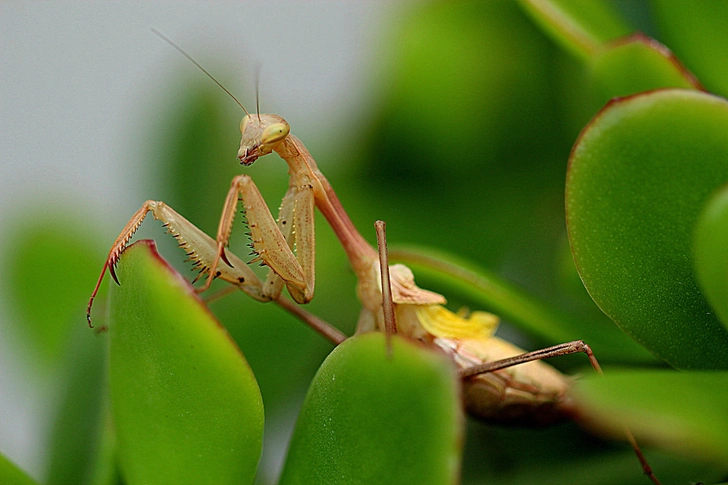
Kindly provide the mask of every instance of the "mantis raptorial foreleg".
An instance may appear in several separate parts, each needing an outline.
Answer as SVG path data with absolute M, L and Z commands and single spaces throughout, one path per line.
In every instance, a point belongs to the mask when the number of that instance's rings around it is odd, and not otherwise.
M 279 211 L 279 216 L 277 223 L 279 229 L 284 237 L 289 243 L 289 248 L 294 249 L 294 235 L 293 231 L 294 225 L 292 222 L 295 205 L 294 199 L 296 191 L 294 187 L 289 187 L 282 201 Z M 267 288 L 271 295 L 280 295 L 285 283 L 284 280 L 273 271 L 269 271 L 267 277 L 264 287 Z M 314 287 L 312 282 L 311 288 Z
M 200 276 L 208 273 L 218 254 L 218 243 L 211 238 L 163 202 L 148 199 L 128 222 L 112 246 L 88 305 L 87 316 L 89 325 L 91 325 L 90 314 L 92 305 L 107 269 L 113 278 L 119 284 L 118 278 L 115 273 L 115 266 L 121 254 L 129 241 L 149 212 L 166 227 L 168 231 L 178 240 L 180 247 L 186 251 L 189 259 L 200 269 Z M 215 276 L 236 286 L 253 298 L 260 301 L 267 301 L 271 299 L 264 291 L 263 284 L 256 274 L 241 260 L 230 252 L 226 257 L 228 264 L 219 265 Z
M 256 300 L 263 302 L 278 299 L 284 282 L 295 300 L 300 303 L 309 302 L 313 295 L 314 275 L 313 243 L 301 240 L 305 238 L 313 238 L 313 218 L 314 202 L 310 186 L 292 185 L 283 200 L 278 222 L 274 220 L 258 189 L 248 175 L 241 175 L 234 178 L 226 200 L 218 231 L 217 240 L 211 238 L 163 202 L 150 200 L 146 201 L 127 223 L 113 245 L 88 305 L 87 318 L 91 326 L 90 314 L 93 302 L 107 268 L 118 285 L 114 269 L 122 252 L 149 212 L 166 227 L 200 270 L 198 277 L 208 275 L 204 289 L 208 287 L 213 278 L 218 278 L 234 285 Z M 243 199 L 251 233 L 253 248 L 258 258 L 271 268 L 265 283 L 239 258 L 224 249 L 228 244 L 239 196 Z M 298 258 L 292 251 L 298 227 Z
M 257 256 L 256 260 L 262 260 L 277 277 L 271 277 L 263 288 L 264 294 L 271 299 L 277 299 L 280 293 L 281 286 L 278 282 L 278 276 L 285 282 L 292 297 L 299 303 L 307 303 L 313 296 L 315 277 L 314 269 L 313 224 L 314 201 L 310 184 L 292 185 L 283 200 L 278 222 L 275 221 L 261 194 L 252 180 L 248 175 L 239 175 L 234 178 L 227 196 L 220 221 L 217 236 L 217 254 L 210 267 L 210 274 L 205 285 L 199 289 L 203 291 L 208 288 L 220 264 L 220 259 L 226 260 L 225 249 L 228 245 L 240 196 L 244 205 L 252 240 L 253 249 Z M 297 254 L 292 253 L 294 237 L 297 244 Z
M 91 307 L 105 272 L 108 268 L 117 282 L 114 267 L 121 253 L 149 211 L 165 224 L 207 275 L 207 279 L 200 291 L 207 289 L 214 278 L 220 278 L 235 285 L 259 301 L 278 300 L 284 283 L 295 302 L 306 303 L 313 297 L 315 281 L 315 246 L 314 207 L 318 207 L 327 219 L 342 243 L 357 274 L 362 276 L 369 271 L 376 254 L 356 230 L 343 209 L 325 177 L 319 171 L 314 160 L 299 140 L 289 133 L 290 128 L 282 117 L 266 114 L 246 115 L 241 122 L 241 142 L 238 158 L 243 165 L 250 165 L 259 157 L 275 151 L 288 163 L 290 179 L 289 188 L 282 202 L 277 223 L 251 178 L 245 174 L 234 177 L 224 203 L 216 239 L 213 240 L 162 202 L 149 201 L 132 217 L 113 245 L 89 303 L 87 315 L 90 324 Z M 241 260 L 225 249 L 228 245 L 239 199 L 243 201 L 256 257 L 253 261 L 261 261 L 271 269 L 264 283 Z

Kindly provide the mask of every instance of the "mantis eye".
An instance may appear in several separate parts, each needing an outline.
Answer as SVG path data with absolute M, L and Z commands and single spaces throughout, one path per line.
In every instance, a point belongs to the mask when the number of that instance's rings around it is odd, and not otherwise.
M 290 126 L 286 123 L 275 123 L 265 128 L 262 134 L 261 139 L 261 143 L 265 145 L 273 144 L 281 141 L 288 135 L 290 131 Z
M 248 123 L 249 116 L 244 116 L 246 117 L 243 117 L 240 123 L 240 132 L 243 133 L 244 133 Z

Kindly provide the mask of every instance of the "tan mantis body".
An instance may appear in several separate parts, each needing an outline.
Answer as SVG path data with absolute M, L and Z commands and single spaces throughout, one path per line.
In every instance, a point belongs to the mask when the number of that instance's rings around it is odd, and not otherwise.
M 311 300 L 314 290 L 314 206 L 320 210 L 338 237 L 358 278 L 358 294 L 363 306 L 358 331 L 384 330 L 384 323 L 378 254 L 356 230 L 330 185 L 301 141 L 289 133 L 288 124 L 279 116 L 267 114 L 245 116 L 241 123 L 242 136 L 238 158 L 243 165 L 250 165 L 259 157 L 276 151 L 289 165 L 290 182 L 276 221 L 249 175 L 236 175 L 226 198 L 215 241 L 163 202 L 148 200 L 132 217 L 112 247 L 94 293 L 94 297 L 107 268 L 116 280 L 113 269 L 126 245 L 149 212 L 164 224 L 208 279 L 199 290 L 206 290 L 214 277 L 236 286 L 258 301 L 280 301 L 283 284 L 296 302 L 305 303 Z M 399 333 L 438 347 L 448 354 L 461 369 L 511 357 L 524 351 L 492 335 L 497 323 L 494 316 L 478 311 L 470 318 L 455 317 L 441 306 L 447 301 L 443 296 L 417 287 L 411 272 L 405 265 L 390 265 L 392 293 Z M 465 380 L 464 393 L 466 408 L 476 416 L 490 421 L 511 422 L 526 424 L 546 424 L 570 417 L 573 413 L 573 404 L 568 396 L 570 379 L 543 362 L 534 362 L 476 375 Z M 228 243 L 239 199 L 243 201 L 256 258 L 271 268 L 264 282 L 243 261 L 225 249 Z M 433 324 L 444 319 L 453 327 L 444 331 Z M 430 321 L 430 328 L 423 327 L 422 321 Z

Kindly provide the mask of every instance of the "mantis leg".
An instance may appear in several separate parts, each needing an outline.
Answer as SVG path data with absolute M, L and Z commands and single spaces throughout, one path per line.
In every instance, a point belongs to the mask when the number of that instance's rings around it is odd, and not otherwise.
M 274 219 L 262 196 L 249 175 L 239 175 L 234 178 L 225 201 L 217 235 L 217 253 L 212 263 L 207 282 L 199 291 L 206 291 L 215 275 L 221 259 L 230 265 L 225 249 L 228 245 L 239 200 L 243 201 L 252 239 L 253 249 L 257 256 L 254 260 L 260 260 L 284 281 L 292 297 L 299 303 L 306 303 L 313 297 L 314 281 L 314 239 L 313 218 L 314 206 L 313 187 L 309 184 L 291 184 L 288 192 L 284 198 L 278 224 Z M 280 292 L 280 285 L 274 276 L 267 279 L 265 294 L 269 299 L 275 299 Z M 292 229 L 280 229 L 290 224 Z M 292 250 L 295 245 L 296 255 Z
M 581 340 L 577 340 L 531 352 L 529 352 L 509 358 L 460 369 L 459 374 L 462 377 L 467 377 L 488 372 L 492 372 L 523 363 L 576 353 L 585 353 L 589 359 L 592 366 L 598 374 L 603 374 L 601 367 L 594 356 L 593 352 L 589 346 Z
M 277 226 L 288 243 L 289 248 L 293 250 L 295 246 L 295 239 L 293 217 L 295 198 L 295 190 L 290 186 L 282 201 L 279 211 L 279 216 L 277 222 Z M 263 289 L 265 293 L 270 296 L 272 300 L 277 300 L 279 297 L 285 282 L 274 270 L 269 270 Z
M 287 298 L 283 297 L 275 300 L 276 304 L 294 316 L 298 318 L 315 331 L 328 340 L 334 345 L 338 345 L 348 338 L 345 334 L 322 319 L 305 310 L 302 306 L 296 304 Z
M 589 345 L 581 340 L 574 341 L 519 355 L 509 358 L 460 369 L 459 375 L 464 378 L 469 377 L 488 372 L 492 372 L 523 363 L 576 353 L 585 353 L 589 359 L 592 366 L 598 374 L 603 375 L 602 369 Z M 652 481 L 654 485 L 661 485 L 661 483 L 655 475 L 640 447 L 629 428 L 624 429 L 626 437 L 638 459 L 645 475 Z
M 163 202 L 148 200 L 141 207 L 131 218 L 113 244 L 88 304 L 87 311 L 87 320 L 91 327 L 91 308 L 104 276 L 108 269 L 115 282 L 120 284 L 115 272 L 115 266 L 131 238 L 150 211 L 154 218 L 161 221 L 167 229 L 178 241 L 180 246 L 186 251 L 189 258 L 200 270 L 200 275 L 210 273 L 213 278 L 217 277 L 236 286 L 253 298 L 260 301 L 269 301 L 270 299 L 263 291 L 263 284 L 258 276 L 249 268 L 247 264 L 231 253 L 225 257 L 228 264 L 212 269 L 213 264 L 218 255 L 217 242 L 203 232 Z
M 375 224 L 379 246 L 380 267 L 387 269 L 381 273 L 383 292 L 382 299 L 388 335 L 396 333 L 396 325 L 389 276 L 386 242 L 385 223 L 377 220 Z M 346 340 L 347 336 L 337 329 L 318 317 L 306 311 L 300 306 L 295 304 L 286 298 L 275 298 L 273 300 L 276 304 L 301 320 L 336 346 Z M 293 186 L 283 199 L 278 224 L 282 233 L 286 236 L 286 230 L 291 230 L 285 222 L 293 209 L 292 203 L 293 199 Z M 266 282 L 266 289 L 268 282 L 275 278 L 279 281 L 283 281 L 271 271 Z M 306 226 L 313 228 L 313 223 Z M 313 239 L 312 236 L 306 239 Z
M 315 283 L 314 244 L 314 211 L 315 203 L 312 190 L 308 187 L 301 191 L 297 184 L 292 183 L 282 201 L 277 222 L 277 227 L 287 242 L 291 251 L 296 250 L 296 257 L 306 278 L 307 295 L 294 285 L 288 285 L 289 292 L 296 302 L 306 302 L 312 300 Z M 268 274 L 263 290 L 272 300 L 278 300 L 285 281 L 272 269 Z

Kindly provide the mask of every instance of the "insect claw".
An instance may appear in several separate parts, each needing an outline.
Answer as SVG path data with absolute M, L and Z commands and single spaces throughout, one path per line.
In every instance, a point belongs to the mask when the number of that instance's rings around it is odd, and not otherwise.
M 113 263 L 109 265 L 109 272 L 116 283 L 116 284 L 120 286 L 120 283 L 115 273 L 115 262 L 113 262 Z
M 220 257 L 229 267 L 233 268 L 233 266 L 229 261 L 226 255 L 225 249 L 223 248 L 221 252 Z

